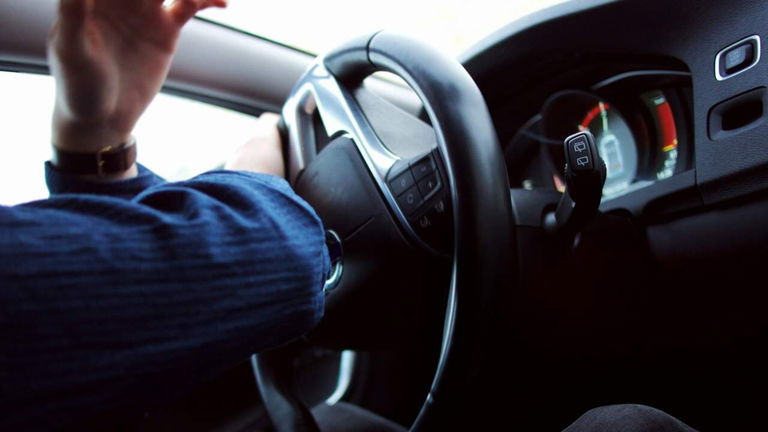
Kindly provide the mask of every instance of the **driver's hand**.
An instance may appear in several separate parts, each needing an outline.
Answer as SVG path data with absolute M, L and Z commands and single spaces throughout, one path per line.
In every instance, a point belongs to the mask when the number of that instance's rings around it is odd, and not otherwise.
M 253 138 L 239 148 L 233 158 L 225 165 L 225 169 L 249 171 L 275 175 L 281 177 L 285 177 L 284 157 L 278 127 L 279 115 L 271 113 L 265 113 L 260 116 L 255 129 Z
M 64 150 L 93 153 L 109 145 L 118 145 L 127 141 L 138 119 L 159 91 L 167 75 L 182 27 L 200 10 L 210 7 L 226 7 L 226 0 L 178 0 L 165 7 L 162 0 L 60 0 L 59 16 L 49 36 L 49 61 L 57 86 L 53 135 L 54 145 Z

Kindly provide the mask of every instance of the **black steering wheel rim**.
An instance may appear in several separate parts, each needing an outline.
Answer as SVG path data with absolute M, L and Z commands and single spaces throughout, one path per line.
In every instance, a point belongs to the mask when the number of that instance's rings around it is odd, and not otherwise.
M 515 283 L 514 221 L 505 164 L 489 113 L 479 89 L 464 68 L 455 60 L 418 41 L 390 32 L 379 32 L 354 39 L 317 60 L 316 66 L 326 70 L 342 91 L 341 97 L 353 99 L 349 89 L 359 86 L 364 78 L 377 71 L 391 72 L 403 79 L 418 95 L 432 124 L 448 180 L 453 214 L 453 229 L 452 272 L 441 354 L 430 391 L 411 430 L 415 431 L 432 430 L 457 425 L 465 397 L 464 390 L 471 387 L 472 373 L 482 367 L 482 351 L 492 330 L 499 292 Z M 289 124 L 289 134 L 297 134 L 296 125 Z M 305 84 L 313 78 L 311 69 L 304 77 Z M 376 170 L 369 158 L 369 168 L 376 177 Z M 390 192 L 379 182 L 384 197 Z M 302 149 L 293 149 L 300 159 Z

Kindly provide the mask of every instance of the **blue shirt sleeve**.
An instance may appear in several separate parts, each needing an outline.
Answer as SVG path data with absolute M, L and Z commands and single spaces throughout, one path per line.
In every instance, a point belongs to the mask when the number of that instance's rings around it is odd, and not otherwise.
M 185 182 L 165 183 L 146 169 L 135 180 L 95 185 L 60 176 L 49 167 L 48 177 L 52 198 L 11 208 L 0 207 L 0 353 L 0 403 L 10 415 L 0 416 L 0 430 L 60 428 L 102 411 L 137 412 L 186 392 L 196 384 L 248 358 L 249 354 L 295 339 L 312 329 L 323 315 L 324 298 L 322 287 L 329 266 L 322 223 L 310 206 L 298 197 L 284 180 L 268 175 L 228 171 L 209 172 Z
M 96 181 L 59 171 L 51 162 L 45 162 L 45 180 L 51 196 L 63 194 L 88 194 L 105 195 L 113 197 L 130 199 L 150 187 L 162 184 L 166 181 L 141 164 L 137 164 L 138 173 L 136 177 L 124 180 L 105 182 Z

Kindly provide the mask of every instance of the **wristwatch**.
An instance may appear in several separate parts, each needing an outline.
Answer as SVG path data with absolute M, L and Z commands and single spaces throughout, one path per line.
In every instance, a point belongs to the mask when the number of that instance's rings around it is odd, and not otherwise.
M 127 142 L 117 146 L 107 146 L 95 153 L 85 153 L 73 152 L 60 149 L 54 146 L 52 161 L 53 165 L 59 170 L 63 172 L 79 175 L 95 175 L 101 177 L 121 173 L 129 169 L 136 161 L 137 154 L 136 141 L 133 137 Z

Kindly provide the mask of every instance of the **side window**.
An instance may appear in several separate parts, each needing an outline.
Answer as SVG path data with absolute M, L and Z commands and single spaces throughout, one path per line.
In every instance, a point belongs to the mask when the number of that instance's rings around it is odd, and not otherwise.
M 238 112 L 184 98 L 160 93 L 142 117 L 134 131 L 138 144 L 138 161 L 169 181 L 183 180 L 222 165 L 238 146 L 249 138 L 254 126 L 255 118 Z M 43 175 L 43 164 L 51 156 L 51 118 L 55 94 L 53 79 L 48 76 L 22 73 L 0 72 L 0 174 L 0 205 L 11 205 L 47 198 L 48 194 Z

